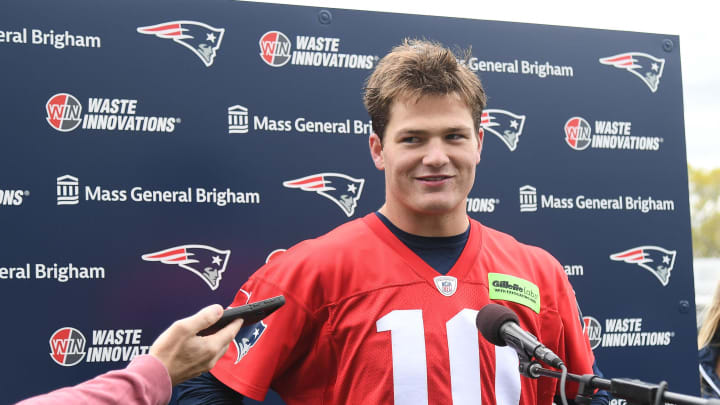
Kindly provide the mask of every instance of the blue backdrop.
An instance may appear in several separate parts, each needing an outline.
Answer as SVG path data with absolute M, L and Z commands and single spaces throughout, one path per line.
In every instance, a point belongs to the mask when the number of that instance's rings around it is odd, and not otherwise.
M 84 0 L 53 2 L 10 0 L 0 4 L 0 54 L 2 58 L 0 209 L 0 288 L 6 353 L 0 373 L 0 393 L 8 402 L 87 379 L 106 370 L 122 367 L 134 355 L 145 352 L 156 336 L 173 321 L 209 303 L 229 304 L 237 289 L 273 250 L 285 248 L 379 208 L 384 199 L 383 174 L 375 170 L 366 148 L 370 122 L 361 102 L 362 84 L 378 60 L 405 37 L 427 38 L 474 52 L 466 64 L 481 77 L 489 95 L 483 155 L 467 205 L 470 217 L 550 251 L 563 265 L 577 293 L 598 362 L 607 376 L 670 381 L 670 390 L 697 395 L 696 336 L 679 40 L 676 36 L 215 0 L 92 2 Z M 310 176 L 363 183 L 345 204 L 292 182 Z

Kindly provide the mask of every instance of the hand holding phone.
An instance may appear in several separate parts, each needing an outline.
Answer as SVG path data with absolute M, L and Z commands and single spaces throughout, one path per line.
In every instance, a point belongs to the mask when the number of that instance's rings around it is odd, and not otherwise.
M 251 325 L 263 319 L 285 304 L 285 297 L 281 295 L 275 297 L 225 310 L 220 319 L 214 324 L 198 333 L 199 336 L 206 336 L 216 332 L 234 320 L 238 318 L 244 319 L 243 326 Z

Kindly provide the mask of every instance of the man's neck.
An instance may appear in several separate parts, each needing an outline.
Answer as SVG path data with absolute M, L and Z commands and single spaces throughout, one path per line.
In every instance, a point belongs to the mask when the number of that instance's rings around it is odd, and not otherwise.
M 397 227 L 403 231 L 413 235 L 433 237 L 443 237 L 459 235 L 466 231 L 469 224 L 468 216 L 464 211 L 433 215 L 411 212 L 406 209 L 397 210 L 385 203 L 378 211 Z

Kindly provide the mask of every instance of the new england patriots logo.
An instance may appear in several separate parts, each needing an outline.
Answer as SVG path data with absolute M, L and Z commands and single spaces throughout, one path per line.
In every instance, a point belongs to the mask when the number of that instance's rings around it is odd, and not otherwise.
M 657 90 L 663 71 L 665 59 L 657 58 L 649 54 L 637 52 L 629 52 L 598 59 L 600 63 L 613 66 L 620 69 L 624 69 L 639 77 L 650 89 L 653 93 Z
M 234 364 L 240 363 L 240 361 L 258 341 L 267 328 L 267 326 L 262 320 L 254 324 L 243 326 L 233 341 L 232 341 L 236 350 L 237 355 Z M 240 292 L 244 293 L 247 297 L 245 304 L 249 303 L 250 297 L 251 294 L 240 288 Z
M 159 261 L 165 264 L 170 264 L 177 265 L 184 269 L 188 270 L 200 277 L 213 290 L 217 289 L 222 278 L 222 274 L 226 268 L 230 254 L 230 250 L 219 250 L 210 246 L 204 245 L 190 244 L 175 247 L 152 253 L 142 255 L 142 259 L 146 261 Z
M 522 115 L 517 115 L 509 111 L 498 109 L 487 109 L 482 112 L 481 121 L 481 127 L 499 137 L 512 152 L 516 149 L 519 137 L 522 133 L 526 116 Z
M 237 356 L 234 364 L 237 364 L 249 351 L 257 342 L 268 326 L 262 321 L 257 322 L 257 323 L 242 327 L 233 341 L 237 352 Z
M 349 218 L 353 215 L 359 199 L 361 195 L 365 179 L 356 179 L 346 175 L 338 173 L 320 173 L 300 178 L 283 182 L 283 186 L 289 188 L 299 188 L 304 191 L 316 192 L 321 195 L 329 199 L 339 206 Z
M 610 259 L 616 261 L 623 261 L 627 263 L 631 263 L 636 264 L 652 273 L 660 281 L 663 286 L 667 286 L 669 282 L 670 274 L 673 269 L 676 255 L 676 251 L 670 251 L 657 246 L 640 246 L 631 249 L 610 255 Z
M 179 44 L 189 49 L 202 60 L 204 64 L 208 67 L 212 65 L 217 51 L 220 46 L 224 32 L 224 28 L 216 28 L 203 23 L 192 21 L 183 20 L 181 21 L 174 21 L 150 26 L 138 27 L 136 32 L 144 34 L 153 35 L 161 38 L 170 39 Z

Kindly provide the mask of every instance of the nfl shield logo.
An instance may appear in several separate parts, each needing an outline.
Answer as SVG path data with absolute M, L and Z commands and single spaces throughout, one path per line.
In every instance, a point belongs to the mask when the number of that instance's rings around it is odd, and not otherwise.
M 457 278 L 450 276 L 438 276 L 434 278 L 435 284 L 440 293 L 446 296 L 452 296 L 456 292 L 457 288 Z

